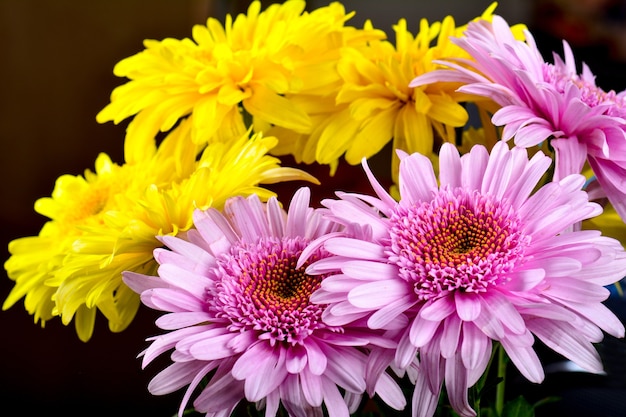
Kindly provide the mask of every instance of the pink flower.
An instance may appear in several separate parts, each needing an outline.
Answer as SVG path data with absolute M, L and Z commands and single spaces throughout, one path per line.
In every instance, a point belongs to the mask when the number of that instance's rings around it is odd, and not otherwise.
M 404 323 L 404 328 L 397 335 L 398 346 L 387 355 L 391 365 L 406 370 L 419 354 L 419 361 L 412 406 L 414 416 L 433 415 L 444 381 L 452 407 L 462 416 L 476 415 L 468 401 L 467 390 L 484 374 L 494 342 L 500 343 L 514 364 L 528 380 L 539 383 L 544 377 L 542 366 L 533 348 L 535 337 L 590 372 L 601 372 L 602 364 L 593 344 L 603 338 L 602 330 L 619 337 L 624 336 L 624 327 L 614 314 L 601 303 L 610 295 L 605 286 L 620 280 L 626 274 L 626 254 L 619 242 L 594 231 L 573 231 L 573 224 L 602 212 L 600 206 L 592 202 L 581 188 L 586 180 L 575 173 L 532 192 L 552 161 L 540 151 L 530 159 L 523 148 L 509 149 L 505 142 L 497 142 L 490 156 L 485 147 L 477 145 L 461 158 L 453 144 L 444 144 L 440 151 L 439 186 L 430 161 L 424 155 L 399 153 L 401 159 L 399 181 L 400 201 L 396 202 L 374 178 L 365 161 L 363 166 L 378 197 L 338 193 L 339 199 L 322 201 L 328 210 L 327 216 L 353 232 L 321 239 L 306 248 L 301 261 L 320 246 L 334 255 L 314 262 L 307 269 L 307 273 L 328 275 L 310 300 L 327 306 L 322 315 L 328 325 L 339 326 L 363 319 L 371 329 L 399 327 L 393 323 Z M 378 354 L 372 369 L 379 368 L 386 354 Z
M 554 64 L 545 63 L 530 32 L 526 32 L 526 43 L 515 39 L 508 24 L 499 16 L 494 16 L 492 23 L 483 20 L 470 23 L 462 38 L 458 38 L 453 41 L 469 54 L 475 61 L 439 62 L 452 68 L 430 72 L 413 80 L 411 86 L 422 85 L 437 81 L 452 81 L 464 83 L 458 91 L 490 98 L 502 106 L 492 117 L 493 124 L 504 127 L 503 140 L 514 139 L 516 145 L 527 147 L 549 140 L 556 153 L 556 163 L 554 179 L 559 180 L 569 174 L 581 172 L 585 161 L 589 163 L 602 189 L 621 217 L 626 220 L 626 91 L 617 94 L 613 91 L 605 92 L 595 84 L 595 77 L 584 63 L 581 75 L 577 74 L 574 56 L 568 44 L 564 41 L 565 61 L 554 53 Z
M 294 196 L 287 215 L 274 197 L 265 205 L 255 196 L 233 198 L 227 202 L 223 214 L 214 209 L 194 212 L 195 229 L 188 231 L 185 239 L 168 236 L 161 238 L 166 248 L 156 250 L 159 278 L 128 272 L 124 273 L 124 281 L 135 291 L 141 293 L 142 302 L 152 308 L 168 312 L 157 320 L 157 325 L 168 332 L 151 339 L 152 343 L 143 354 L 143 367 L 170 349 L 173 363 L 155 377 L 148 386 L 154 395 L 166 394 L 188 386 L 179 411 L 181 416 L 188 401 L 203 379 L 207 382 L 193 402 L 194 408 L 208 416 L 228 416 L 243 399 L 253 402 L 269 416 L 275 416 L 281 404 L 293 416 L 321 416 L 323 404 L 331 416 L 346 416 L 358 406 L 365 388 L 366 347 L 370 342 L 392 347 L 392 343 L 364 327 L 328 326 L 320 320 L 326 306 L 310 303 L 309 296 L 324 281 L 324 275 L 310 276 L 304 272 L 307 265 L 297 268 L 296 262 L 301 252 L 312 239 L 337 233 L 341 226 L 321 217 L 320 212 L 309 207 L 309 188 L 301 188 Z M 405 401 L 399 388 L 389 376 L 376 387 L 378 394 L 398 408 L 403 408 Z M 312 253 L 311 262 L 328 256 L 322 248 Z

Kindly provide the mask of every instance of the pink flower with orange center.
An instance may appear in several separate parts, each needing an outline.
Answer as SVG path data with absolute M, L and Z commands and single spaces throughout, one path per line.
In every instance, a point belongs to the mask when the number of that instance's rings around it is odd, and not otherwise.
M 168 332 L 150 339 L 152 343 L 143 354 L 144 367 L 166 351 L 172 350 L 172 364 L 156 376 L 148 386 L 154 395 L 167 394 L 188 386 L 179 411 L 180 416 L 194 392 L 200 390 L 193 403 L 195 410 L 210 416 L 229 416 L 243 399 L 252 402 L 268 416 L 276 416 L 281 405 L 292 416 L 321 416 L 324 408 L 333 416 L 347 416 L 356 409 L 366 388 L 365 378 L 368 349 L 371 343 L 391 348 L 394 344 L 376 332 L 363 327 L 333 326 L 321 321 L 325 306 L 312 303 L 309 296 L 323 283 L 324 275 L 311 276 L 305 271 L 308 264 L 296 267 L 298 258 L 310 241 L 321 236 L 333 236 L 343 227 L 339 224 L 322 218 L 320 211 L 309 207 L 309 189 L 301 188 L 294 196 L 287 213 L 272 196 L 266 205 L 255 195 L 227 200 L 223 213 L 215 209 L 194 212 L 194 228 L 183 237 L 162 236 L 161 240 L 166 247 L 155 251 L 159 277 L 152 277 L 130 272 L 124 273 L 124 281 L 141 296 L 142 303 L 168 313 L 157 320 L 157 325 Z M 390 376 L 385 376 L 373 390 L 399 410 L 406 405 L 402 393 Z M 310 262 L 329 256 L 321 247 L 310 255 Z M 202 389 L 197 388 L 203 380 L 207 383 Z
M 525 149 L 517 147 L 510 150 L 505 142 L 498 142 L 490 153 L 478 144 L 462 157 L 452 143 L 442 145 L 439 161 L 439 182 L 428 157 L 400 152 L 400 201 L 395 201 L 375 179 L 364 160 L 363 164 L 377 197 L 338 192 L 339 199 L 322 201 L 327 208 L 326 217 L 345 226 L 343 233 L 319 239 L 304 250 L 300 263 L 321 248 L 333 255 L 313 262 L 305 271 L 326 276 L 310 300 L 327 306 L 321 316 L 330 327 L 365 322 L 370 329 L 389 329 L 398 346 L 372 355 L 371 370 L 382 370 L 387 365 L 408 371 L 419 359 L 412 404 L 414 416 L 433 416 L 444 383 L 453 409 L 461 416 L 475 416 L 466 392 L 484 374 L 496 341 L 528 380 L 539 383 L 544 377 L 542 366 L 532 346 L 536 338 L 590 372 L 602 371 L 602 364 L 593 344 L 601 340 L 604 331 L 616 336 L 624 336 L 624 325 L 601 303 L 610 295 L 605 286 L 620 280 L 626 273 L 626 254 L 620 243 L 595 231 L 574 231 L 574 225 L 601 212 L 600 206 L 588 200 L 583 175 L 573 174 L 535 189 L 552 160 L 540 152 L 529 159 Z M 371 372 L 369 384 L 375 385 L 377 372 Z
M 442 81 L 459 82 L 463 84 L 457 91 L 490 98 L 502 107 L 492 117 L 493 124 L 504 126 L 503 140 L 513 139 L 517 146 L 530 147 L 548 140 L 555 153 L 555 168 L 554 179 L 558 180 L 572 173 L 581 173 L 585 162 L 589 163 L 603 191 L 622 218 L 626 219 L 626 127 L 626 92 L 604 91 L 595 84 L 595 77 L 587 65 L 583 64 L 581 74 L 577 74 L 576 63 L 571 48 L 564 40 L 564 60 L 554 53 L 554 64 L 544 61 L 530 32 L 526 31 L 526 42 L 517 40 L 506 22 L 500 16 L 493 16 L 493 22 L 483 20 L 470 23 L 463 36 L 452 40 L 470 55 L 472 60 L 436 61 L 451 68 L 436 70 L 416 78 L 410 84 L 415 87 Z

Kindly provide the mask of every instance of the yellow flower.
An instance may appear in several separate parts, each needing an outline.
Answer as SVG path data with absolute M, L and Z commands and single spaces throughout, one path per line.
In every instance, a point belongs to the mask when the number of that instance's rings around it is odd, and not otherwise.
M 420 88 L 409 88 L 409 82 L 418 75 L 432 68 L 432 60 L 451 47 L 448 37 L 455 29 L 453 18 L 449 16 L 441 23 L 430 24 L 422 18 L 419 33 L 415 38 L 407 29 L 406 19 L 402 19 L 394 27 L 396 38 L 395 46 L 385 40 L 371 40 L 366 47 L 345 47 L 337 67 L 343 81 L 333 104 L 326 106 L 334 111 L 318 123 L 318 129 L 305 139 L 299 157 L 306 163 L 316 162 L 333 166 L 344 153 L 348 164 L 358 164 L 364 156 L 368 158 L 377 153 L 393 139 L 393 146 L 411 152 L 431 153 L 433 149 L 433 130 L 446 139 L 454 136 L 454 128 L 463 126 L 468 118 L 466 111 L 458 104 L 459 98 L 453 87 L 446 91 L 439 86 Z M 370 28 L 371 23 L 367 22 L 366 29 Z M 431 45 L 435 39 L 437 44 Z
M 152 252 L 161 245 L 156 236 L 168 234 L 175 235 L 192 227 L 192 211 L 197 207 L 221 207 L 226 199 L 234 195 L 258 194 L 262 198 L 268 198 L 272 193 L 258 184 L 298 179 L 316 182 L 314 178 L 298 170 L 279 167 L 279 160 L 266 154 L 277 142 L 276 138 L 256 135 L 249 139 L 247 134 L 226 144 L 214 142 L 203 150 L 191 142 L 191 121 L 185 121 L 169 134 L 157 149 L 155 145 L 141 156 L 140 148 L 129 146 L 126 150 L 134 160 L 117 166 L 103 153 L 96 159 L 95 172 L 86 171 L 84 176 L 63 175 L 57 181 L 52 196 L 38 200 L 35 205 L 36 211 L 50 218 L 38 236 L 21 238 L 10 243 L 11 256 L 4 265 L 8 274 L 16 283 L 3 305 L 3 309 L 9 308 L 24 296 L 27 311 L 43 324 L 57 314 L 67 326 L 74 319 L 79 339 L 86 341 L 91 337 L 98 309 L 107 319 L 110 330 L 116 332 L 124 330 L 131 322 L 139 306 L 139 297 L 122 282 L 121 273 L 125 269 L 153 275 L 156 267 Z
M 304 102 L 303 106 L 308 111 L 314 126 L 310 133 L 300 134 L 276 127 L 268 132 L 279 137 L 281 143 L 273 152 L 277 154 L 294 153 L 297 162 L 330 164 L 332 173 L 342 155 L 353 165 L 380 152 L 392 140 L 392 146 L 410 153 L 419 152 L 428 155 L 435 151 L 442 141 L 455 142 L 456 136 L 455 129 L 465 125 L 468 120 L 468 114 L 460 102 L 469 100 L 470 96 L 456 92 L 459 83 L 440 83 L 414 88 L 409 88 L 409 83 L 417 76 L 439 67 L 433 61 L 443 57 L 470 58 L 467 54 L 449 39 L 454 36 L 460 36 L 467 25 L 456 27 L 452 16 L 448 16 L 441 21 L 430 24 L 426 19 L 421 19 L 419 33 L 415 36 L 408 31 L 406 20 L 401 18 L 394 28 L 396 40 L 395 45 L 386 40 L 377 39 L 368 41 L 367 45 L 355 44 L 344 47 L 337 69 L 341 77 L 341 86 L 335 96 L 326 96 L 321 100 Z M 490 19 L 497 4 L 493 3 L 479 18 Z M 393 152 L 393 179 L 397 178 L 397 158 Z M 365 32 L 372 29 L 370 21 L 365 24 Z M 292 97 L 293 102 L 298 102 L 302 97 Z M 516 27 L 516 33 L 522 31 Z
M 274 125 L 301 133 L 308 133 L 312 127 L 311 118 L 301 106 L 288 98 L 292 93 L 326 95 L 338 88 L 340 79 L 333 68 L 340 54 L 339 48 L 350 42 L 364 42 L 369 39 L 384 36 L 383 32 L 371 30 L 369 34 L 343 25 L 349 18 L 341 4 L 333 3 L 310 13 L 304 12 L 305 4 L 304 0 L 291 0 L 281 4 L 273 4 L 261 13 L 261 2 L 253 1 L 246 14 L 239 14 L 235 20 L 229 15 L 224 25 L 214 18 L 209 18 L 206 25 L 195 25 L 191 39 L 146 40 L 144 51 L 120 61 L 114 68 L 115 75 L 131 80 L 113 91 L 110 103 L 96 116 L 99 122 L 113 121 L 117 123 L 135 114 L 135 122 L 129 128 L 127 138 L 134 146 L 152 141 L 158 131 L 168 131 L 182 118 L 188 116 L 193 120 L 192 138 L 197 142 L 201 138 L 210 138 L 218 141 L 245 133 L 249 124 L 245 114 L 254 116 L 255 128 Z

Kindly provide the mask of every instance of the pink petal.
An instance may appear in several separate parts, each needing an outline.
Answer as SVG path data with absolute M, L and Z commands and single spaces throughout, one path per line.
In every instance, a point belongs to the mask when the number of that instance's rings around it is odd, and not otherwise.
M 308 213 L 311 209 L 309 208 L 310 196 L 310 190 L 306 187 L 301 187 L 296 192 L 292 198 L 289 208 L 287 220 L 286 231 L 285 229 L 286 236 L 294 237 L 301 236 L 306 236 L 306 230 Z
M 361 280 L 379 280 L 383 277 L 394 277 L 398 275 L 398 267 L 388 263 L 356 260 L 357 261 L 348 261 L 344 263 L 341 269 L 343 273 L 351 277 L 357 278 Z
M 394 359 L 396 366 L 402 369 L 406 369 L 416 360 L 416 356 L 418 351 L 418 347 L 414 346 L 409 336 L 406 333 L 400 340 L 396 349 Z
M 378 309 L 400 298 L 402 298 L 409 293 L 411 289 L 406 282 L 398 279 L 385 279 L 379 281 L 369 282 L 358 286 L 349 291 L 348 296 L 348 301 L 356 307 L 372 309 Z
M 375 243 L 355 239 L 338 237 L 329 240 L 324 244 L 325 249 L 335 255 L 348 257 L 358 259 L 378 261 L 385 261 L 386 259 L 383 247 Z
M 530 320 L 528 324 L 529 329 L 550 348 L 564 356 L 590 372 L 598 373 L 602 371 L 603 366 L 599 355 L 591 343 L 579 336 L 576 328 L 569 323 L 543 319 Z
M 295 345 L 287 347 L 286 361 L 285 363 L 287 371 L 292 374 L 296 374 L 301 372 L 305 367 L 307 363 L 307 357 L 306 350 L 303 346 L 299 345 Z
M 201 325 L 189 327 L 189 329 L 197 329 L 199 330 L 180 339 L 176 346 L 176 351 L 183 354 L 189 354 L 190 349 L 194 344 L 222 335 L 229 334 L 234 337 L 237 334 L 231 332 L 221 323 L 211 323 L 209 324 Z
M 402 327 L 408 323 L 406 316 L 402 314 L 414 305 L 415 305 L 415 297 L 410 293 L 393 301 L 375 311 L 369 318 L 367 322 L 368 327 L 372 329 L 379 329 L 392 327 L 395 328 Z
M 412 411 L 412 417 L 432 417 L 435 413 L 439 401 L 440 391 L 438 391 L 433 393 L 429 388 L 428 384 L 425 380 L 424 372 L 418 372 L 411 401 Z
M 489 158 L 489 154 L 484 146 L 473 146 L 468 154 L 466 154 L 461 157 L 461 161 L 463 169 L 461 179 L 463 186 L 472 190 L 480 190 Z
M 326 378 L 321 378 L 322 382 L 322 387 L 324 395 L 324 403 L 328 412 L 329 417 L 349 417 L 349 411 L 345 402 L 343 398 L 336 385 L 332 383 Z
M 280 391 L 276 390 L 268 394 L 266 401 L 265 412 L 267 416 L 274 416 L 278 415 L 278 412 L 280 404 Z M 232 412 L 228 414 L 232 416 Z
M 511 173 L 509 169 L 510 164 L 509 163 L 511 156 L 508 146 L 505 141 L 499 141 L 493 147 L 486 167 L 482 184 L 480 191 L 484 194 L 490 194 L 500 198 L 504 192 L 509 181 Z
M 139 294 L 145 291 L 155 288 L 168 288 L 172 287 L 160 278 L 161 277 L 144 275 L 129 271 L 123 271 L 123 279 L 124 283 L 130 287 L 133 291 Z
M 423 346 L 429 342 L 435 333 L 439 328 L 441 322 L 435 321 L 431 321 L 423 319 L 418 316 L 413 321 L 410 328 L 409 333 L 409 337 L 412 343 L 415 347 L 419 347 Z
M 206 366 L 206 363 L 194 361 L 190 362 L 174 363 L 170 365 L 155 376 L 150 382 L 148 386 L 148 389 L 152 395 L 162 395 L 171 393 L 189 384 L 197 374 L 199 372 Z
M 418 372 L 426 375 L 426 382 L 432 393 L 433 392 L 439 392 L 444 379 L 445 369 L 445 360 L 441 355 L 440 349 L 441 343 L 440 333 L 436 333 L 431 342 L 427 344 L 420 349 L 419 367 Z
M 227 372 L 220 375 L 220 369 L 213 377 L 208 384 L 195 400 L 193 404 L 195 409 L 199 412 L 216 413 L 216 416 L 223 414 L 229 415 L 237 404 L 244 399 L 243 383 L 233 378 L 231 374 Z
M 162 280 L 185 291 L 190 294 L 197 296 L 199 298 L 203 298 L 208 286 L 211 282 L 211 280 L 205 276 L 189 271 L 187 271 L 174 264 L 164 264 L 158 267 L 158 273 Z
M 223 210 L 225 217 L 231 220 L 231 224 L 236 232 L 244 241 L 253 242 L 261 236 L 270 236 L 269 227 L 266 220 L 263 204 L 260 201 L 258 195 L 252 194 L 247 199 L 240 196 L 236 196 L 227 200 Z
M 623 338 L 625 334 L 624 326 L 622 323 L 612 311 L 603 304 L 599 303 L 573 303 L 569 305 L 576 313 L 588 320 L 612 336 L 619 338 Z
M 279 387 L 279 391 L 282 405 L 283 405 L 289 415 L 300 416 L 307 415 L 304 406 L 306 404 L 306 400 L 302 396 L 302 391 L 298 375 L 288 374 L 286 379 Z
M 524 126 L 520 127 L 516 133 L 514 141 L 516 145 L 526 148 L 537 145 L 554 135 L 554 129 L 550 126 L 546 125 L 543 120 L 539 119 L 538 121 L 543 123 L 530 123 Z
M 402 390 L 392 377 L 388 373 L 383 373 L 376 384 L 375 391 L 378 396 L 383 400 L 385 404 L 396 410 L 401 411 L 406 407 L 406 399 Z
M 324 399 L 323 395 L 322 386 L 322 381 L 323 377 L 313 374 L 306 369 L 299 373 L 299 375 L 302 391 L 306 400 L 308 404 L 314 407 L 320 407 Z
M 324 376 L 327 377 L 336 384 L 345 389 L 357 393 L 364 392 L 366 387 L 365 380 L 365 362 L 367 358 L 364 354 L 359 354 L 358 351 L 350 348 L 341 348 L 335 349 L 327 345 L 323 347 L 328 363 Z
M 152 338 L 153 341 L 147 349 L 142 353 L 143 357 L 142 362 L 142 368 L 144 368 L 157 357 L 175 347 L 179 341 L 185 338 L 205 331 L 205 326 L 194 326 L 165 333 L 159 336 Z
M 229 332 L 224 334 L 208 337 L 191 345 L 189 349 L 190 354 L 195 358 L 201 360 L 213 360 L 225 358 L 230 356 L 234 353 L 228 345 L 235 335 L 235 334 Z
M 541 282 L 542 282 L 545 276 L 545 270 L 541 268 L 534 269 L 520 270 L 506 274 L 510 280 L 502 285 L 506 290 L 524 292 L 536 287 Z
M 271 197 L 268 201 L 266 206 L 267 212 L 267 217 L 271 236 L 278 237 L 283 237 L 285 234 L 285 212 L 281 207 L 278 201 L 275 197 Z
M 461 330 L 463 323 L 459 317 L 455 315 L 452 315 L 444 321 L 443 331 L 441 333 L 441 354 L 444 358 L 448 359 L 454 356 L 458 350 L 459 342 L 461 334 Z
M 158 318 L 155 323 L 160 328 L 166 330 L 173 330 L 191 326 L 211 320 L 211 315 L 204 312 L 181 312 L 179 313 L 172 313 L 166 314 Z
M 343 233 L 339 232 L 332 232 L 320 236 L 309 243 L 305 249 L 301 253 L 296 265 L 296 268 L 300 269 L 313 253 L 314 253 L 328 240 L 337 237 L 343 236 Z M 310 267 L 309 267 L 311 271 L 315 269 Z M 336 268 L 337 271 L 341 268 Z
M 487 295 L 482 297 L 483 306 L 483 310 L 494 316 L 494 317 L 515 334 L 523 334 L 526 330 L 525 322 L 519 313 L 509 300 L 504 296 L 494 291 Z
M 445 361 L 445 376 L 446 388 L 450 404 L 456 413 L 464 417 L 471 417 L 476 416 L 476 413 L 469 404 L 468 397 L 467 371 L 462 362 L 461 355 L 457 354 L 452 358 Z
M 327 308 L 322 314 L 322 318 L 325 323 L 330 326 L 343 326 L 361 319 L 368 314 L 369 310 L 363 309 L 357 309 L 346 301 L 335 304 Z M 336 314 L 335 313 L 336 310 L 343 310 Z M 348 303 L 352 308 L 348 309 Z
M 259 401 L 280 386 L 288 374 L 285 366 L 285 351 L 279 347 L 277 352 L 267 349 L 258 355 L 254 354 L 250 356 L 256 356 L 256 360 L 252 370 L 245 378 L 244 385 L 244 391 L 247 400 L 253 402 Z M 242 358 L 241 358 L 234 364 L 232 374 L 235 378 L 240 379 L 241 372 L 235 372 L 235 367 L 239 370 L 238 366 Z M 247 351 L 242 357 L 248 353 Z
M 192 259 L 196 259 L 207 260 L 207 262 L 211 262 L 212 258 L 211 254 L 207 254 L 204 250 L 198 246 L 185 240 L 172 236 L 161 236 L 160 239 L 164 245 L 165 245 L 171 250 L 183 255 L 188 258 Z M 156 250 L 156 255 L 158 258 L 160 251 Z
M 481 310 L 481 306 L 480 299 L 473 294 L 465 293 L 459 291 L 455 293 L 454 299 L 458 316 L 464 321 L 472 321 L 476 319 L 480 314 Z
M 178 289 L 173 289 L 160 288 L 144 291 L 141 295 L 141 299 L 143 303 L 152 308 L 164 311 L 174 312 L 195 311 L 202 311 L 205 305 L 204 301 L 192 295 Z
M 252 344 L 256 342 L 258 338 L 254 331 L 244 331 L 237 334 L 227 343 L 227 347 L 231 349 L 235 354 L 240 353 L 248 349 Z
M 447 185 L 453 188 L 460 187 L 462 184 L 462 167 L 459 153 L 457 149 L 454 145 L 445 142 L 440 149 L 439 158 L 439 177 L 441 186 Z
M 491 353 L 491 343 L 489 342 L 489 338 L 472 323 L 464 323 L 463 328 L 463 337 L 460 351 L 464 367 L 468 369 L 475 369 L 480 365 L 486 363 Z
M 456 311 L 456 305 L 452 297 L 441 297 L 433 301 L 429 301 L 420 309 L 419 316 L 427 320 L 432 321 L 441 321 Z
M 546 280 L 547 288 L 543 291 L 548 296 L 562 300 L 580 303 L 598 303 L 607 299 L 610 293 L 608 289 L 599 285 L 585 282 L 575 279 L 570 279 L 563 277 Z
M 213 255 L 218 255 L 226 251 L 235 243 L 239 241 L 239 238 L 226 218 L 216 209 L 210 208 L 205 211 L 195 210 L 193 214 L 194 225 L 204 239 L 208 244 L 212 251 Z
M 307 352 L 308 362 L 308 369 L 315 375 L 321 375 L 326 369 L 328 361 L 325 354 L 321 349 L 317 343 L 311 338 L 307 338 L 304 346 Z
M 514 344 L 510 343 L 508 339 L 504 338 L 500 340 L 508 356 L 525 378 L 534 383 L 541 383 L 543 380 L 545 375 L 541 364 L 537 356 L 532 347 L 525 347 L 515 346 Z
M 558 181 L 571 174 L 580 174 L 587 158 L 587 147 L 574 138 L 564 138 L 560 139 L 554 139 L 549 142 L 555 149 L 555 156 L 556 166 L 553 178 L 554 181 Z
M 382 185 L 380 185 L 371 171 L 367 162 L 366 158 L 362 158 L 362 165 L 368 179 L 376 194 L 385 205 L 390 208 L 394 207 L 397 203 L 388 193 Z
M 437 191 L 438 187 L 436 178 L 430 160 L 425 156 L 418 153 L 415 153 L 402 159 L 400 163 L 399 184 L 400 193 L 402 197 L 402 202 L 411 205 L 423 201 L 428 201 L 432 199 L 433 193 Z

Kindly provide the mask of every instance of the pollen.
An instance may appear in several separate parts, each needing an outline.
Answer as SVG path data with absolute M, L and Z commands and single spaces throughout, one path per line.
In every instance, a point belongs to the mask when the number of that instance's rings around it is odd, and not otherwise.
M 255 330 L 259 332 L 259 337 L 269 339 L 271 343 L 282 342 L 294 344 L 300 342 L 315 330 L 324 326 L 320 319 L 324 306 L 312 304 L 309 300 L 312 293 L 319 288 L 324 275 L 309 275 L 304 272 L 309 264 L 321 258 L 321 251 L 309 259 L 307 263 L 300 268 L 296 268 L 297 259 L 308 242 L 302 238 L 264 238 L 254 244 L 242 244 L 234 246 L 230 253 L 222 255 L 217 261 L 220 265 L 218 274 L 223 278 L 217 286 L 218 297 L 208 297 L 215 301 L 216 316 L 229 319 L 231 323 L 231 330 Z
M 453 189 L 443 188 L 434 199 L 408 208 L 398 207 L 391 218 L 391 237 L 388 251 L 390 260 L 399 266 L 401 276 L 406 280 L 413 283 L 418 298 L 426 300 L 452 291 L 485 292 L 490 287 L 506 281 L 506 273 L 523 260 L 524 251 L 529 239 L 522 231 L 521 222 L 506 200 L 498 201 L 489 196 L 459 188 Z

